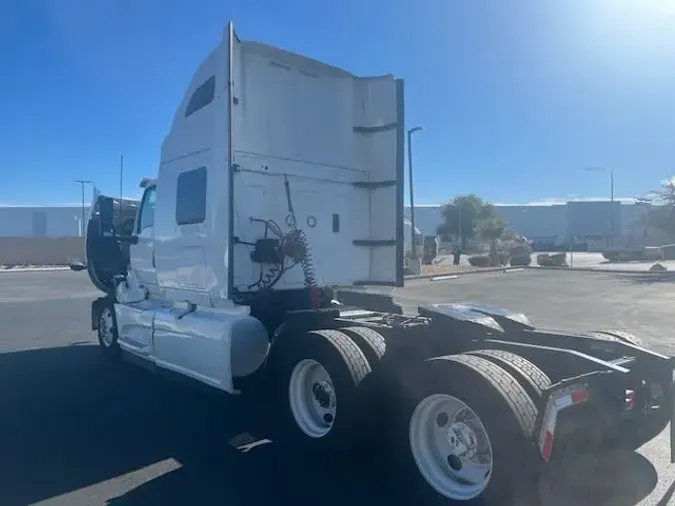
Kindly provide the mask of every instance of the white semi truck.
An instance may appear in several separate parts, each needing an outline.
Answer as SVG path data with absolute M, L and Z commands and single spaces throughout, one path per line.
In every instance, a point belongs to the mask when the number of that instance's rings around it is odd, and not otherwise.
M 106 294 L 91 303 L 91 321 L 106 359 L 131 358 L 159 371 L 171 371 L 234 395 L 247 395 L 274 411 L 268 427 L 273 440 L 290 441 L 329 457 L 352 450 L 366 440 L 382 439 L 399 459 L 409 488 L 440 502 L 481 498 L 500 506 L 531 490 L 549 470 L 573 466 L 568 449 L 593 454 L 601 444 L 618 443 L 634 448 L 657 435 L 672 417 L 673 359 L 648 350 L 632 335 L 604 330 L 581 335 L 535 329 L 524 315 L 475 303 L 423 305 L 415 315 L 404 315 L 392 298 L 353 289 L 359 285 L 403 286 L 403 178 L 404 120 L 403 81 L 389 75 L 361 78 L 327 64 L 256 42 L 239 40 L 230 23 L 221 42 L 196 70 L 161 148 L 161 162 L 156 179 L 144 179 L 141 202 L 98 196 L 91 209 L 87 232 L 87 266 L 91 281 Z

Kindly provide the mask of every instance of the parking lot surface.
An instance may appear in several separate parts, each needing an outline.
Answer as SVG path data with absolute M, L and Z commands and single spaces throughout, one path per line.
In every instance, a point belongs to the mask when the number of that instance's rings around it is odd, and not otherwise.
M 399 490 L 406 477 L 388 478 L 376 455 L 367 455 L 358 463 L 321 463 L 308 461 L 303 455 L 283 456 L 269 443 L 244 453 L 236 449 L 252 431 L 236 400 L 222 400 L 130 366 L 111 368 L 102 366 L 93 334 L 89 329 L 89 302 L 98 294 L 84 273 L 58 272 L 0 273 L 0 505 L 180 505 L 225 504 L 229 506 L 253 506 L 273 504 L 315 505 L 378 504 L 411 504 L 400 499 Z M 671 312 L 675 304 L 675 282 L 653 282 L 639 276 L 525 270 L 516 272 L 467 275 L 447 281 L 418 280 L 392 292 L 408 311 L 427 302 L 473 300 L 499 305 L 527 313 L 537 325 L 578 331 L 611 328 L 633 331 L 659 351 L 675 355 L 675 329 Z M 668 437 L 666 432 L 598 478 L 612 491 L 600 496 L 581 493 L 572 499 L 552 498 L 545 506 L 561 505 L 664 506 L 673 503 L 675 472 L 669 461 Z

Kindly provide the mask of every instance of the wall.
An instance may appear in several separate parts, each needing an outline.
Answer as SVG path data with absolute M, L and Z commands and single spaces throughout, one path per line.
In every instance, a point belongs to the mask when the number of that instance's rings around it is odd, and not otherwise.
M 415 226 L 420 232 L 426 236 L 435 236 L 437 227 L 443 222 L 440 206 L 419 206 L 415 205 Z M 410 220 L 410 207 L 405 205 L 404 212 L 404 217 L 406 220 Z
M 74 260 L 84 260 L 84 239 L 79 237 L 61 237 L 57 238 L 41 237 L 0 237 L 0 265 L 65 265 Z
M 496 214 L 508 222 L 511 230 L 530 239 L 563 239 L 573 236 L 583 238 L 587 236 L 594 237 L 597 244 L 602 244 L 602 249 L 607 247 L 607 237 L 611 229 L 611 218 L 613 213 L 615 236 L 614 244 L 616 247 L 645 245 L 656 246 L 670 242 L 663 233 L 652 229 L 645 229 L 641 222 L 641 217 L 646 211 L 645 206 L 628 203 L 601 201 L 581 201 L 564 204 L 546 205 L 494 205 Z M 436 235 L 436 227 L 442 223 L 441 206 L 415 206 L 415 226 L 425 235 Z M 404 216 L 409 219 L 410 211 L 407 205 L 404 210 Z
M 509 223 L 511 229 L 528 238 L 545 238 L 558 236 L 564 237 L 567 231 L 566 210 L 566 205 L 520 206 L 516 205 L 510 206 L 495 206 L 496 214 Z M 441 206 L 425 206 L 415 206 L 415 226 L 425 235 L 436 235 L 436 229 L 442 222 Z M 410 209 L 407 205 L 404 210 L 404 217 L 410 220 Z
M 54 206 L 48 207 L 8 206 L 0 208 L 0 237 L 78 237 L 80 233 L 80 223 L 82 219 L 82 206 Z M 88 212 L 89 202 L 85 207 L 85 212 Z
M 616 237 L 621 237 L 622 225 L 622 209 L 624 206 L 618 201 L 613 202 L 605 201 L 580 201 L 576 202 L 568 202 L 567 207 L 567 232 L 568 236 L 580 237 L 592 236 L 599 237 L 609 237 L 613 233 Z
M 538 206 L 518 205 L 504 205 L 502 206 L 494 206 L 495 213 L 509 224 L 509 228 L 513 231 L 529 239 L 539 239 L 559 237 L 565 237 L 567 232 L 566 205 L 542 205 Z

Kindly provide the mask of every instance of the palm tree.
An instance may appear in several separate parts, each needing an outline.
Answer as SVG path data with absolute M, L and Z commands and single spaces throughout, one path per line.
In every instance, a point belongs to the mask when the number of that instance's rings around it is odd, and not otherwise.
M 500 238 L 502 238 L 507 230 L 507 223 L 499 217 L 494 216 L 490 216 L 478 222 L 477 227 L 478 236 L 484 241 L 490 243 L 490 264 L 495 267 L 499 262 L 498 260 L 497 243 Z

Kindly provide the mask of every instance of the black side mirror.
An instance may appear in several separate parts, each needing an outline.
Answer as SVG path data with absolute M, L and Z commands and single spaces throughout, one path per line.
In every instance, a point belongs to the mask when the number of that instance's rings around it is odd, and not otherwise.
M 99 220 L 100 231 L 102 235 L 106 235 L 112 232 L 114 228 L 114 206 L 113 199 L 109 197 L 100 197 L 98 204 Z

